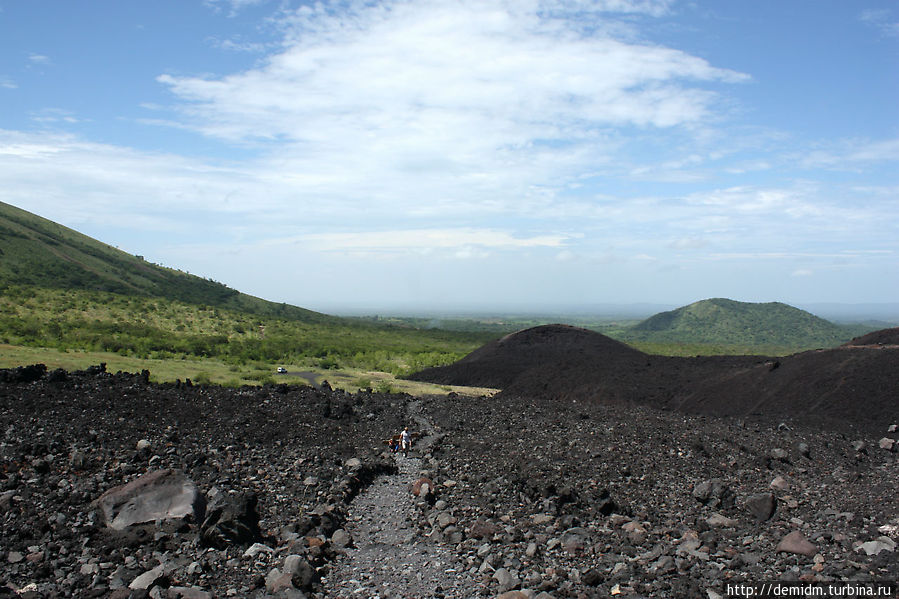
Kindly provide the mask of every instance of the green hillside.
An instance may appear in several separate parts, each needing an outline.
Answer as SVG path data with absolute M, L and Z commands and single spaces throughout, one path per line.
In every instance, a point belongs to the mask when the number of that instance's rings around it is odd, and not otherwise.
M 260 315 L 311 322 L 329 322 L 331 317 L 293 306 L 265 301 L 239 292 L 217 282 L 153 264 L 53 222 L 7 204 L 0 202 L 0 288 L 12 285 L 28 285 L 46 288 L 113 292 L 121 295 L 164 298 L 192 304 L 207 305 Z
M 761 303 L 749 303 L 719 298 L 704 300 L 670 311 L 659 313 L 630 328 L 622 334 L 621 338 L 633 342 L 714 344 L 731 346 L 806 349 L 835 346 L 851 339 L 860 327 L 840 326 L 802 310 L 779 302 Z
M 293 306 L 270 302 L 241 293 L 222 284 L 144 261 L 75 231 L 0 202 L 0 344 L 16 347 L 49 348 L 60 351 L 104 352 L 144 360 L 178 360 L 211 359 L 237 367 L 253 364 L 269 373 L 273 364 L 288 363 L 307 368 L 372 370 L 400 375 L 431 366 L 451 363 L 496 336 L 481 332 L 452 332 L 330 316 Z

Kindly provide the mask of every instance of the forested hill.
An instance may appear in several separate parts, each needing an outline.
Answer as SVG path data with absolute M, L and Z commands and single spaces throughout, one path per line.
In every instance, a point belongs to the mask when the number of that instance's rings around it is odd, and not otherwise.
M 670 311 L 659 313 L 632 327 L 623 337 L 629 340 L 649 340 L 657 342 L 680 342 L 809 347 L 832 347 L 849 340 L 856 333 L 854 328 L 840 326 L 802 310 L 779 302 L 761 303 L 740 302 L 728 299 L 715 298 L 704 300 Z
M 104 291 L 125 295 L 166 298 L 192 304 L 214 306 L 257 315 L 309 322 L 327 322 L 336 318 L 294 306 L 270 302 L 241 293 L 220 283 L 147 262 L 141 257 L 131 255 L 63 226 L 0 201 L 0 288 L 12 285 L 31 285 L 44 288 Z

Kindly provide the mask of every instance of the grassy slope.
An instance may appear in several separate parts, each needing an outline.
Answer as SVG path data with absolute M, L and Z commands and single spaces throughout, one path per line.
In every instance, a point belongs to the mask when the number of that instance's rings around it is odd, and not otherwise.
M 287 362 L 325 369 L 352 368 L 384 371 L 399 375 L 433 365 L 453 362 L 492 338 L 489 334 L 420 330 L 335 319 L 325 323 L 273 318 L 205 305 L 201 306 L 160 298 L 150 298 L 95 291 L 50 289 L 30 286 L 7 286 L 0 295 L 0 344 L 107 352 L 139 358 L 162 359 L 213 358 L 234 365 L 245 365 L 255 362 L 271 365 Z
M 293 306 L 265 301 L 239 292 L 220 283 L 150 263 L 53 222 L 7 204 L 0 202 L 0 288 L 7 285 L 30 285 L 49 288 L 105 291 L 126 295 L 163 298 L 194 304 L 205 304 L 259 315 L 313 322 L 334 322 L 335 318 Z
M 152 264 L 52 222 L 9 205 L 0 203 L 0 344 L 110 353 L 137 359 L 213 359 L 237 368 L 256 362 L 264 372 L 279 363 L 293 363 L 309 369 L 357 369 L 401 374 L 435 364 L 453 362 L 493 337 L 488 333 L 421 331 L 409 326 L 397 326 L 329 316 L 285 304 L 278 304 L 245 295 L 216 282 Z

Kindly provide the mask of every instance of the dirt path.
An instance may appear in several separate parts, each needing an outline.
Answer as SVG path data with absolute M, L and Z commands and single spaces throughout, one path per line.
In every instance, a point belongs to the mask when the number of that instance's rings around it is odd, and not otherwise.
M 410 404 L 410 415 L 424 435 L 409 456 L 396 455 L 398 470 L 397 474 L 381 476 L 353 501 L 346 527 L 354 543 L 337 562 L 325 581 L 327 596 L 344 598 L 357 597 L 388 599 L 427 597 L 444 597 L 448 599 L 465 599 L 478 596 L 477 585 L 470 579 L 453 551 L 424 537 L 414 523 L 417 512 L 415 500 L 408 487 L 419 477 L 422 466 L 421 456 L 441 438 L 421 415 L 416 401 Z

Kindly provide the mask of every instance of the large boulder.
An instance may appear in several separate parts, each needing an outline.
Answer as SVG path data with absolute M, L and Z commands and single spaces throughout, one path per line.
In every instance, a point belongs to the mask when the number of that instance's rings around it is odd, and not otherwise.
M 122 530 L 131 525 L 157 521 L 190 518 L 197 521 L 203 518 L 205 501 L 196 484 L 182 473 L 167 469 L 148 473 L 126 484 L 108 490 L 97 501 L 97 505 L 102 513 L 106 526 L 116 530 Z

